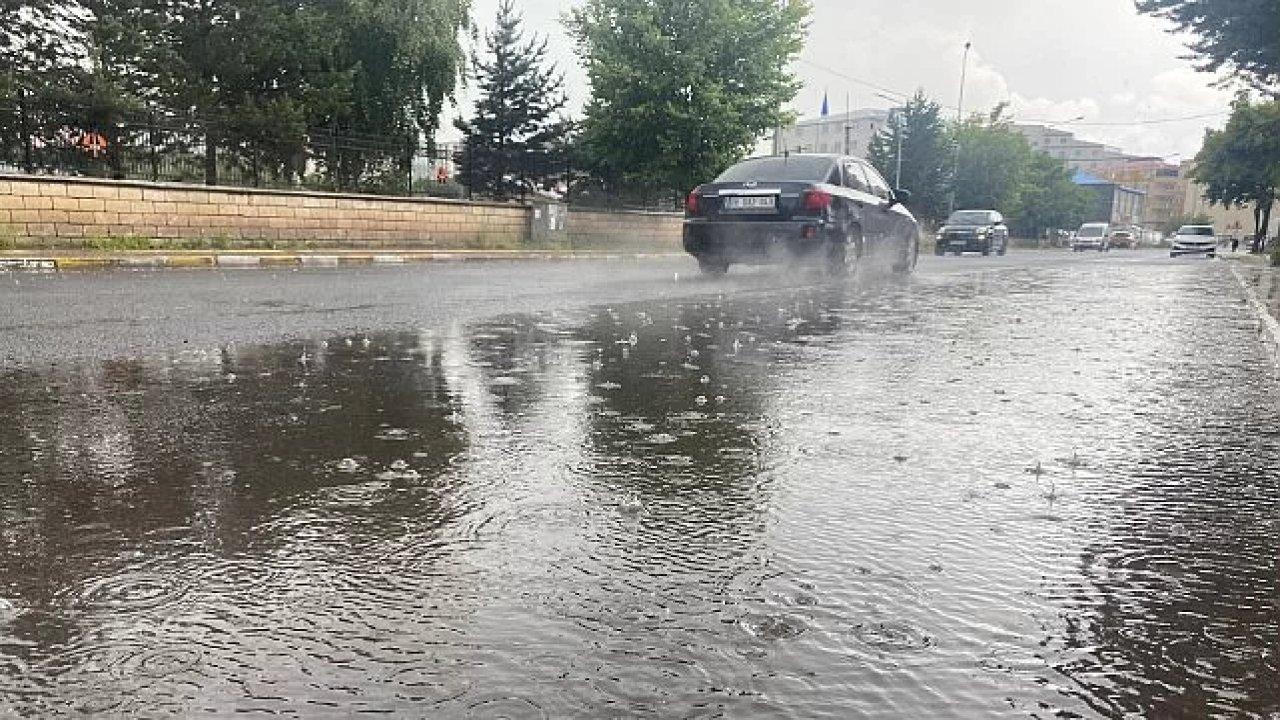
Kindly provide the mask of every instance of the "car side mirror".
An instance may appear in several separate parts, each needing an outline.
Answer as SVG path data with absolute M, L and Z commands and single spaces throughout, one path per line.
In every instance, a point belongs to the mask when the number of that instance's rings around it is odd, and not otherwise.
M 892 202 L 898 204 L 904 203 L 910 200 L 912 195 L 911 191 L 905 189 L 899 188 L 892 195 Z

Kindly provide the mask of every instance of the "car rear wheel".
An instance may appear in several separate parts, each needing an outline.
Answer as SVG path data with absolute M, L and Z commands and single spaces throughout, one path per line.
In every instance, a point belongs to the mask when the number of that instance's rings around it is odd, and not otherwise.
M 863 239 L 861 228 L 855 224 L 850 223 L 845 226 L 843 239 L 833 238 L 827 245 L 824 261 L 826 270 L 830 275 L 837 276 L 847 274 L 850 268 L 850 259 L 855 263 L 862 257 Z
M 707 276 L 717 277 L 725 275 L 729 268 L 730 264 L 726 259 L 716 256 L 698 256 L 697 259 L 701 273 Z
M 919 237 L 918 233 L 913 233 L 909 240 L 903 246 L 902 253 L 892 266 L 893 273 L 906 274 L 912 272 L 915 268 L 917 264 L 919 255 Z

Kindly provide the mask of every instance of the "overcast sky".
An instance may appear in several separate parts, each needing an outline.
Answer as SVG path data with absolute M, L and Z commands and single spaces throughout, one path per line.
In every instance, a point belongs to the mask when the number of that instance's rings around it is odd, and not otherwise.
M 964 42 L 972 41 L 965 101 L 966 112 L 994 107 L 997 102 L 1008 101 L 1016 121 L 1047 121 L 1087 139 L 1110 143 L 1130 152 L 1163 156 L 1175 161 L 1195 155 L 1206 127 L 1221 127 L 1232 92 L 1211 87 L 1216 77 L 1195 71 L 1184 55 L 1183 39 L 1167 34 L 1163 22 L 1137 14 L 1133 0 L 812 0 L 814 11 L 808 41 L 795 70 L 805 85 L 792 105 L 803 117 L 818 114 L 824 90 L 829 93 L 833 111 L 842 110 L 849 93 L 853 107 L 887 107 L 893 103 L 875 95 L 875 90 L 841 75 L 907 94 L 920 87 L 955 112 Z M 573 3 L 568 0 L 522 0 L 516 4 L 525 14 L 527 29 L 550 37 L 552 56 L 566 74 L 572 110 L 577 113 L 590 91 L 559 18 Z M 492 24 L 499 0 L 474 0 L 473 15 L 482 30 Z M 1160 120 L 1218 112 L 1215 117 L 1158 124 L 1092 124 Z M 469 102 L 465 89 L 460 102 Z

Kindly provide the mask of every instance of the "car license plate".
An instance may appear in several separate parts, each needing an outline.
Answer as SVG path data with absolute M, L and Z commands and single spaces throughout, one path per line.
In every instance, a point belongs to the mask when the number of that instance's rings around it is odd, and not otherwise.
M 773 211 L 776 207 L 776 196 L 770 195 L 760 196 L 726 196 L 723 208 L 728 211 L 744 211 L 748 212 Z

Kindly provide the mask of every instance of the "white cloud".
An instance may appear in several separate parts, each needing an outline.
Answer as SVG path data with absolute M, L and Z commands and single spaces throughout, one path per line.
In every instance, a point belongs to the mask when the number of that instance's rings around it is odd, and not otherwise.
M 817 114 L 825 90 L 835 108 L 843 108 L 846 94 L 854 107 L 886 107 L 891 105 L 871 88 L 840 76 L 853 77 L 906 94 L 920 87 L 954 114 L 964 42 L 972 41 L 965 101 L 966 112 L 987 110 L 1006 100 L 1017 118 L 1064 122 L 1083 116 L 1085 120 L 1063 126 L 1083 137 L 1115 145 L 1132 152 L 1165 156 L 1193 154 L 1199 146 L 1205 126 L 1220 125 L 1222 118 L 1154 125 L 1092 125 L 1088 123 L 1125 123 L 1226 111 L 1232 93 L 1211 86 L 1215 77 L 1197 72 L 1183 56 L 1185 39 L 1167 33 L 1165 23 L 1138 14 L 1131 0 L 963 0 L 814 0 L 814 15 L 809 39 L 796 70 L 804 86 L 791 107 L 802 115 Z M 552 58 L 566 71 L 572 110 L 579 111 L 589 92 L 585 76 L 559 19 L 572 4 L 563 0 L 524 0 L 519 5 L 531 30 L 550 37 Z M 480 27 L 490 26 L 498 0 L 476 0 L 472 11 Z M 460 99 L 465 106 L 471 97 L 465 91 Z

